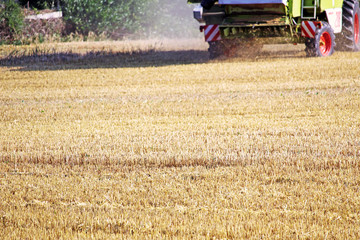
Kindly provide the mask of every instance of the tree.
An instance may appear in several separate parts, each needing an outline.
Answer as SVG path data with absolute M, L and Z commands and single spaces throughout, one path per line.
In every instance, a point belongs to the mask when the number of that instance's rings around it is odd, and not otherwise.
M 62 8 L 64 18 L 68 25 L 72 26 L 72 29 L 84 35 L 88 35 L 90 31 L 98 34 L 104 33 L 110 35 L 115 31 L 120 31 L 124 33 L 130 33 L 136 31 L 140 26 L 140 20 L 149 1 L 143 0 L 64 0 Z
M 6 40 L 10 41 L 14 40 L 17 36 L 17 35 L 21 33 L 23 27 L 24 17 L 20 6 L 13 0 L 6 0 L 4 3 L 4 8 L 0 9 L 0 32 L 1 38 L 2 40 L 6 39 Z
M 29 2 L 29 7 L 33 9 L 43 10 L 44 9 L 49 9 L 56 6 L 57 0 L 19 0 L 20 5 L 23 6 L 27 6 Z
M 98 34 L 104 33 L 109 36 L 116 36 L 118 39 L 125 35 L 149 36 L 156 37 L 162 36 L 169 37 L 188 36 L 194 33 L 198 27 L 192 16 L 192 7 L 187 4 L 186 1 L 162 0 L 64 0 L 62 8 L 64 18 L 71 30 L 82 34 L 86 36 L 91 32 Z

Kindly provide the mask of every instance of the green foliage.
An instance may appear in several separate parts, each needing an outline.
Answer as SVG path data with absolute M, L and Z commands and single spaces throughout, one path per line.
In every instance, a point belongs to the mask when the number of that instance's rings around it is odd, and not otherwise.
M 27 6 L 28 2 L 29 3 L 29 7 L 33 9 L 37 9 L 40 10 L 44 9 L 48 9 L 54 6 L 56 6 L 56 0 L 19 0 L 20 5 L 23 6 Z
M 72 27 L 72 29 L 82 34 L 87 35 L 91 32 L 97 34 L 106 33 L 109 35 L 116 31 L 121 31 L 123 34 L 133 32 L 140 28 L 141 11 L 139 15 L 135 13 L 144 8 L 148 1 L 144 0 L 70 0 L 65 0 L 62 7 L 64 18 Z
M 24 17 L 21 9 L 19 5 L 13 0 L 6 0 L 4 3 L 4 8 L 0 9 L 0 35 L 2 40 L 6 39 L 6 40 L 10 41 L 14 40 L 17 36 L 17 35 L 21 33 L 23 27 Z
M 70 28 L 71 31 L 80 33 L 86 36 L 91 32 L 98 34 L 103 34 L 115 38 L 121 38 L 125 36 L 159 36 L 164 37 L 187 36 L 192 34 L 196 28 L 193 24 L 196 24 L 192 17 L 192 7 L 188 5 L 186 1 L 162 0 L 64 0 L 62 7 L 64 18 Z

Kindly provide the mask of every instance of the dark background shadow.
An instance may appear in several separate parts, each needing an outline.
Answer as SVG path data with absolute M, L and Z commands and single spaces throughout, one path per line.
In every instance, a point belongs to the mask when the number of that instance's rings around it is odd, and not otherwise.
M 0 66 L 13 67 L 18 67 L 17 71 L 45 70 L 60 70 L 83 69 L 110 68 L 122 68 L 153 67 L 157 67 L 171 65 L 176 65 L 200 63 L 208 62 L 208 55 L 207 51 L 191 50 L 185 51 L 148 51 L 132 53 L 112 53 L 97 51 L 99 52 L 90 52 L 85 54 L 69 53 L 57 53 L 36 55 L 28 56 L 10 57 L 0 60 Z
M 112 53 L 100 51 L 94 52 L 89 52 L 85 54 L 69 53 L 59 53 L 43 54 L 28 56 L 12 56 L 4 59 L 0 59 L 0 66 L 11 67 L 16 67 L 15 71 L 33 71 L 60 70 L 83 69 L 110 68 L 127 68 L 150 67 L 157 67 L 175 65 L 198 64 L 217 61 L 233 62 L 250 61 L 257 61 L 262 59 L 289 58 L 295 58 L 304 57 L 304 53 L 297 51 L 288 51 L 266 52 L 262 52 L 258 55 L 254 56 L 236 56 L 229 58 L 222 58 L 215 60 L 209 60 L 209 54 L 207 51 L 197 50 L 163 51 L 158 51 L 151 50 L 146 51 L 127 53 Z

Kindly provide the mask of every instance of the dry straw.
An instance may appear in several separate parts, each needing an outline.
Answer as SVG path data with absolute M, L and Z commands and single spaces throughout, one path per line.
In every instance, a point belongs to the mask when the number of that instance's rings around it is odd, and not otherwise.
M 167 238 L 236 239 L 359 239 L 359 216 L 360 98 L 359 53 L 337 53 L 328 58 L 304 58 L 303 53 L 296 51 L 281 55 L 265 53 L 256 59 L 235 59 L 218 62 L 191 63 L 186 51 L 159 56 L 162 47 L 168 52 L 179 50 L 165 44 L 155 51 L 137 55 L 134 61 L 124 65 L 120 54 L 112 58 L 122 64 L 100 62 L 106 58 L 93 58 L 80 60 L 54 67 L 46 62 L 8 65 L 0 68 L 0 235 L 2 239 L 71 239 Z M 59 52 L 70 45 L 60 45 L 50 47 Z M 198 45 L 191 50 L 201 54 L 205 47 Z M 174 56 L 179 57 L 182 65 L 172 63 Z M 81 51 L 79 45 L 71 51 Z M 114 45 L 113 52 L 119 52 Z

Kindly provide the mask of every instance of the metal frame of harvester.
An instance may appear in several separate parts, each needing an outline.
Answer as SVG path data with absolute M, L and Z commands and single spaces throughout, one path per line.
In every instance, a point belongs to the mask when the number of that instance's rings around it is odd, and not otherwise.
M 210 58 L 216 58 L 223 55 L 230 55 L 236 52 L 249 51 L 255 52 L 261 49 L 261 45 L 265 43 L 305 43 L 305 49 L 307 56 L 330 56 L 335 50 L 352 51 L 360 51 L 360 15 L 359 0 L 188 0 L 189 3 L 199 3 L 200 5 L 194 8 L 194 17 L 201 23 L 200 30 L 205 32 L 205 39 L 209 44 Z

